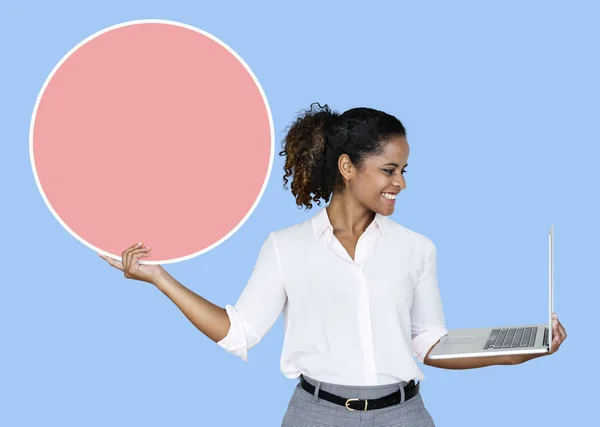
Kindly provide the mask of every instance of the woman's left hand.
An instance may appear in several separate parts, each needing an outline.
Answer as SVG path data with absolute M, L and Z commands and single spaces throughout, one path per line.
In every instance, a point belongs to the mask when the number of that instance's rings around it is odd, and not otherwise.
M 565 329 L 558 319 L 556 313 L 553 313 L 552 346 L 552 351 L 540 354 L 534 354 L 518 355 L 514 356 L 513 360 L 514 364 L 519 364 L 530 360 L 538 357 L 547 356 L 553 354 L 557 352 L 564 341 L 568 337 Z
M 551 352 L 543 354 L 548 355 L 552 354 L 556 352 L 567 337 L 566 331 L 565 329 L 558 319 L 556 313 L 553 313 L 553 320 L 552 343 L 552 348 Z

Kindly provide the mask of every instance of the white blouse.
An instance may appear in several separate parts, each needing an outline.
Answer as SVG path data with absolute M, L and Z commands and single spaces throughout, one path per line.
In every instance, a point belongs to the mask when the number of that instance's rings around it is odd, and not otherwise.
M 225 305 L 232 325 L 226 337 L 217 344 L 246 361 L 248 350 L 259 342 L 271 328 L 282 312 L 284 323 L 284 339 L 279 368 L 286 377 L 295 378 L 303 374 L 320 381 L 344 385 L 382 385 L 401 381 L 420 380 L 424 377 L 414 358 L 422 361 L 432 346 L 447 333 L 437 278 L 435 245 L 430 239 L 406 228 L 387 217 L 378 214 L 358 240 L 354 261 L 335 236 L 324 206 L 315 216 L 299 224 L 270 233 L 262 247 L 250 278 L 235 306 Z

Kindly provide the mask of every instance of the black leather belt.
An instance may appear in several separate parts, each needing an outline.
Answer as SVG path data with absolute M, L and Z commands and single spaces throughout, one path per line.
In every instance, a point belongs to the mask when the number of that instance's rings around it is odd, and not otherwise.
M 378 399 L 372 399 L 344 398 L 330 393 L 323 390 L 319 390 L 318 397 L 333 403 L 343 406 L 352 411 L 364 411 L 385 408 L 397 404 L 401 402 L 401 391 L 399 390 L 393 393 Z M 413 379 L 404 387 L 405 397 L 405 402 L 418 394 L 420 387 L 420 383 L 415 383 Z M 314 395 L 315 387 L 311 384 L 301 375 L 300 378 L 300 386 L 306 391 Z

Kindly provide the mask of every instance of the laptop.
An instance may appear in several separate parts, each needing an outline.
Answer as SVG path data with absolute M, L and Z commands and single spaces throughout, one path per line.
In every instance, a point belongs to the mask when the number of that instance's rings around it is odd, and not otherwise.
M 483 328 L 460 329 L 450 330 L 431 351 L 429 355 L 429 359 L 443 359 L 506 355 L 545 353 L 551 351 L 552 337 L 553 289 L 553 248 L 554 228 L 552 224 L 549 233 L 549 291 L 548 324 L 534 324 L 519 326 L 506 326 Z

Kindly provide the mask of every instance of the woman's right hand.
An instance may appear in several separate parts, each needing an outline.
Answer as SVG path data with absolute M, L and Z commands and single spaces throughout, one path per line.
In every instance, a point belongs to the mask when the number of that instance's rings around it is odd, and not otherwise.
M 166 272 L 161 265 L 143 265 L 138 263 L 138 259 L 148 256 L 148 252 L 152 249 L 149 247 L 142 247 L 143 242 L 141 242 L 128 248 L 122 253 L 122 261 L 120 262 L 109 257 L 98 253 L 97 254 L 112 266 L 124 272 L 124 277 L 155 284 L 157 279 Z

